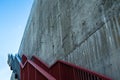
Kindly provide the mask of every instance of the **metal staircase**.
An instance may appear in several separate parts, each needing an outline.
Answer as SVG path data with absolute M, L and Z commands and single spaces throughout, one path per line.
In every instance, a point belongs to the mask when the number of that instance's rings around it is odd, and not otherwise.
M 8 55 L 8 63 L 11 68 L 16 75 L 15 78 L 17 78 L 19 80 L 111 80 L 111 79 L 102 75 L 86 69 L 80 67 L 69 63 L 67 62 L 61 61 L 59 60 L 50 67 L 35 56 L 31 56 L 33 57 L 30 59 L 26 59 L 28 58 L 24 55 L 23 54 L 21 59 L 19 55 L 12 56 L 14 55 Z

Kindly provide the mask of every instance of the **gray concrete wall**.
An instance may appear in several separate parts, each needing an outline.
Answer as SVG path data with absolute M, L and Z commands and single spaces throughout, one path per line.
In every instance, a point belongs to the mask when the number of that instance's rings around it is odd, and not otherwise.
M 61 59 L 72 63 L 89 69 L 103 74 L 112 78 L 115 80 L 119 80 L 120 70 L 120 64 L 119 60 L 120 56 L 120 0 L 35 0 L 30 16 L 28 20 L 21 44 L 18 52 L 20 55 L 25 54 L 29 57 L 33 55 L 37 56 L 43 60 L 48 64 L 51 65 L 57 60 Z

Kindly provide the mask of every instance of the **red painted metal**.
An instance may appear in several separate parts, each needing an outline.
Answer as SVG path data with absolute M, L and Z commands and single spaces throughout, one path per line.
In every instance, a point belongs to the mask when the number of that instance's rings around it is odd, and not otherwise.
M 31 60 L 25 60 L 28 58 L 24 55 L 23 54 L 22 60 L 23 60 L 21 64 L 20 62 L 21 74 L 21 79 L 19 80 L 57 80 L 52 76 L 46 71 L 42 68 L 40 67 Z M 23 63 L 24 63 L 24 64 L 23 65 Z
M 39 59 L 35 56 L 34 57 L 33 55 L 31 60 L 36 64 L 48 72 L 49 70 L 48 65 L 42 62 L 43 61 Z
M 24 64 L 27 60 L 27 58 L 23 53 L 22 58 L 22 64 Z
M 33 56 L 31 60 L 27 60 L 27 58 L 24 54 L 22 58 L 23 61 L 21 62 L 25 64 L 20 64 L 21 68 L 21 80 L 111 80 L 111 79 L 102 75 L 89 70 L 85 69 L 69 63 L 62 61 L 58 61 L 50 67 L 44 63 L 43 64 L 42 60 L 38 59 L 37 57 Z

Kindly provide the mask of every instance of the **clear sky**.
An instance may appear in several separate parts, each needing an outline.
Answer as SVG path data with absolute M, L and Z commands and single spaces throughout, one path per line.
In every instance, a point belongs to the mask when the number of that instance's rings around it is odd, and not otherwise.
M 11 72 L 8 65 L 7 64 L 7 57 L 8 53 L 13 53 L 13 54 L 17 53 L 20 45 L 21 40 L 23 35 L 24 29 L 26 25 L 27 21 L 30 11 L 33 1 L 34 0 L 0 0 L 0 80 L 10 80 Z

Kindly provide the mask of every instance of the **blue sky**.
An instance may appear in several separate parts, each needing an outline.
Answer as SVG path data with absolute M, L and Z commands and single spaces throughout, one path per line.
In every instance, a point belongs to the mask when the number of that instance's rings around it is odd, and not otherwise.
M 12 53 L 13 54 L 17 53 L 19 48 L 20 44 L 23 34 L 27 21 L 30 11 L 33 1 L 34 0 L 0 0 L 0 80 L 10 80 L 11 72 L 8 65 L 7 64 L 7 57 L 8 53 Z

